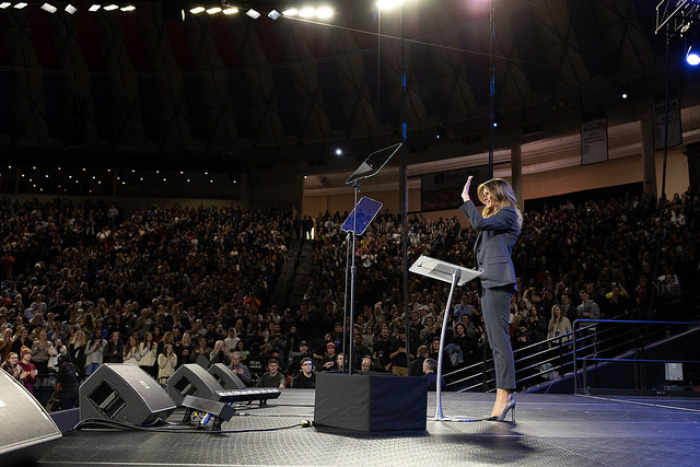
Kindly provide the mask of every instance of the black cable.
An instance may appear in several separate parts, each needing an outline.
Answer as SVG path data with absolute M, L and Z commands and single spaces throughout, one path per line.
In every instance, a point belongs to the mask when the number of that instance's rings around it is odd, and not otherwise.
M 311 425 L 311 422 L 304 420 L 300 423 L 278 427 L 237 430 L 221 430 L 181 429 L 173 429 L 155 428 L 124 422 L 114 420 L 94 419 L 86 419 L 80 421 L 73 429 L 80 430 L 91 426 L 115 429 L 126 431 L 140 431 L 162 433 L 186 433 L 229 434 L 253 432 L 270 432 L 288 429 L 307 427 Z M 163 420 L 158 421 L 163 422 Z

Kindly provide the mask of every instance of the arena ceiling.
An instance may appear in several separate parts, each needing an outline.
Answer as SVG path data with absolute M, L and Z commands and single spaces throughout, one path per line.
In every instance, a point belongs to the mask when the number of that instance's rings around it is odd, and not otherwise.
M 684 107 L 698 105 L 697 76 L 675 64 L 686 42 L 676 36 L 669 42 L 671 63 L 667 70 L 666 35 L 654 33 L 658 0 L 496 0 L 491 23 L 488 0 L 413 0 L 402 12 L 378 12 L 372 0 L 330 0 L 336 15 L 330 20 L 270 19 L 266 13 L 296 6 L 294 1 L 257 0 L 230 3 L 240 8 L 239 14 L 190 14 L 190 8 L 207 2 L 135 1 L 135 11 L 87 11 L 92 2 L 77 1 L 74 15 L 63 11 L 68 2 L 52 2 L 60 8 L 54 15 L 41 9 L 42 0 L 19 10 L 12 5 L 0 10 L 0 145 L 9 163 L 83 165 L 115 168 L 156 167 L 191 170 L 203 167 L 221 172 L 276 173 L 346 173 L 371 150 L 399 141 L 403 102 L 408 130 L 409 163 L 419 165 L 484 152 L 489 147 L 490 69 L 495 66 L 496 149 L 576 136 L 581 121 L 605 116 L 627 144 L 638 138 L 635 123 L 651 104 L 664 99 L 667 79 L 671 95 L 680 96 Z M 402 65 L 406 65 L 407 93 L 402 100 Z M 257 20 L 243 13 L 251 7 L 263 13 Z M 338 146 L 346 152 L 339 158 L 333 153 Z M 695 128 L 699 128 L 697 111 L 692 112 Z M 490 42 L 491 25 L 496 33 Z

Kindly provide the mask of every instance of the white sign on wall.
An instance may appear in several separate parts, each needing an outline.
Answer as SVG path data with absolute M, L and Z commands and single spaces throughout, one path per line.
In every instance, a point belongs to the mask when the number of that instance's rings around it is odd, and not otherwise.
M 581 128 L 581 164 L 585 165 L 608 161 L 608 146 L 607 123 L 607 119 L 599 119 L 582 123 Z

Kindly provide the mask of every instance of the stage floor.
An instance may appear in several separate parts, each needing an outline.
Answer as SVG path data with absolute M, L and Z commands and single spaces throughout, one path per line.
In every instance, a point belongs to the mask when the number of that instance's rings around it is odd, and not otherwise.
M 428 421 L 426 432 L 360 433 L 300 426 L 303 420 L 313 420 L 315 391 L 287 389 L 266 407 L 259 408 L 257 402 L 249 406 L 241 406 L 234 418 L 221 429 L 239 431 L 235 433 L 212 434 L 202 429 L 196 432 L 178 433 L 123 431 L 72 431 L 48 448 L 39 461 L 39 465 L 54 466 L 145 466 L 296 465 L 314 466 L 339 465 L 387 466 L 480 465 L 548 465 L 565 466 L 700 465 L 700 398 L 624 398 L 619 396 L 612 398 L 564 395 L 517 394 L 516 422 L 466 422 Z M 443 398 L 443 415 L 480 418 L 488 414 L 495 395 L 476 393 L 444 393 Z M 434 394 L 429 395 L 427 417 L 435 414 Z M 183 412 L 178 410 L 169 417 L 169 422 L 181 419 Z

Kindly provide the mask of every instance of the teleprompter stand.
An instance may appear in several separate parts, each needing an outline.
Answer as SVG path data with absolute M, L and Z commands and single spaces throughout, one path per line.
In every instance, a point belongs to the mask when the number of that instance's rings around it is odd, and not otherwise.
M 346 276 L 346 288 L 343 325 L 343 353 L 345 349 L 346 337 L 349 341 L 348 362 L 348 371 L 351 375 L 353 371 L 354 340 L 351 333 L 347 338 L 347 332 L 353 333 L 353 325 L 355 318 L 355 294 L 356 272 L 355 256 L 356 246 L 356 237 L 362 234 L 371 222 L 376 214 L 381 208 L 382 204 L 370 198 L 364 198 L 358 204 L 359 185 L 360 181 L 377 175 L 381 170 L 398 151 L 403 143 L 397 143 L 391 146 L 372 152 L 348 178 L 345 183 L 354 187 L 354 208 L 350 216 L 343 224 L 343 230 L 347 231 L 351 236 L 352 249 L 347 252 L 351 258 L 350 277 L 350 329 L 347 330 L 347 285 L 347 272 Z
M 441 396 L 442 392 L 441 384 L 442 378 L 442 368 L 444 349 L 444 344 L 449 315 L 452 305 L 454 291 L 457 286 L 461 286 L 480 276 L 483 271 L 466 268 L 423 255 L 421 255 L 413 264 L 409 269 L 410 272 L 442 281 L 443 282 L 451 283 L 451 287 L 446 306 L 441 332 L 439 353 L 438 354 L 436 388 L 436 404 L 434 417 L 429 417 L 428 420 L 435 421 L 476 421 L 476 419 L 464 417 L 445 417 L 443 413 Z

